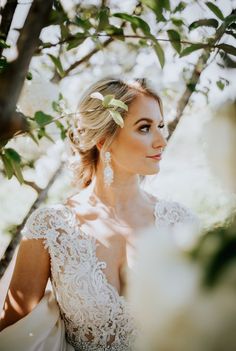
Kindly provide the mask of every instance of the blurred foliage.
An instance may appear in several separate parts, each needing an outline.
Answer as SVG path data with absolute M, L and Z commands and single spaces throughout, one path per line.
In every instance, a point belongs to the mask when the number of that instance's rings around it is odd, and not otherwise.
M 190 256 L 202 266 L 203 277 L 202 282 L 205 287 L 212 288 L 216 286 L 221 280 L 230 268 L 235 267 L 236 261 L 236 210 L 234 210 L 230 217 L 226 220 L 224 224 L 216 225 L 200 237 L 199 241 L 194 249 L 190 252 Z

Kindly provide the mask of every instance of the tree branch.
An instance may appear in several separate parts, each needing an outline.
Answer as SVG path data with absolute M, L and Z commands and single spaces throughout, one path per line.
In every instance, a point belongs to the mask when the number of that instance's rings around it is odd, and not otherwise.
M 101 49 L 99 48 L 94 48 L 91 52 L 86 55 L 81 59 L 72 64 L 66 71 L 65 69 L 65 76 L 69 74 L 72 70 L 76 68 L 83 63 L 87 61 L 95 54 Z M 103 48 L 107 47 L 112 41 L 113 43 L 113 38 L 109 38 L 109 39 L 105 41 L 102 45 L 103 45 Z
M 40 193 L 43 189 L 39 187 L 33 182 L 24 180 L 24 185 L 27 185 L 34 189 L 39 195 Z
M 68 43 L 68 40 L 73 39 L 74 39 L 74 36 L 70 36 L 72 37 L 68 37 L 65 39 L 61 40 L 56 43 L 51 44 L 47 43 L 43 44 L 37 49 L 36 53 L 38 53 L 42 50 L 46 48 L 57 47 L 55 46 L 61 45 L 65 43 Z M 156 38 L 157 41 L 168 42 L 179 42 L 183 44 L 188 44 L 190 45 L 199 44 L 207 46 L 211 46 L 208 44 L 204 44 L 201 42 L 194 42 L 183 40 L 178 40 L 163 38 Z M 118 34 L 108 35 L 110 34 L 101 34 L 97 33 L 95 34 L 87 34 L 83 37 L 86 39 L 86 38 L 97 37 L 107 37 L 115 39 L 115 38 L 119 38 L 122 36 Z M 123 38 L 126 39 L 124 38 L 142 39 L 151 40 L 151 38 L 146 36 L 140 35 L 122 35 Z
M 48 16 L 51 9 L 53 0 L 43 1 L 45 0 L 35 0 L 30 9 L 24 25 L 21 31 L 17 44 L 18 52 L 18 56 L 16 60 L 9 64 L 0 77 L 0 109 L 1 137 L 6 138 L 10 138 L 14 133 L 20 129 L 23 130 L 27 130 L 27 124 L 24 119 L 18 120 L 16 121 L 14 117 L 14 111 L 16 110 L 16 106 L 28 69 L 32 57 L 38 44 L 38 40 L 41 30 L 46 22 Z
M 200 56 L 195 66 L 190 79 L 182 96 L 179 101 L 177 106 L 177 110 L 175 119 L 168 124 L 169 133 L 168 138 L 169 139 L 173 133 L 182 115 L 184 110 L 188 103 L 191 96 L 195 90 L 195 88 L 198 83 L 200 79 L 201 74 L 203 71 L 207 66 L 207 62 L 210 56 L 212 47 L 215 47 L 215 44 L 220 40 L 224 33 L 225 28 L 223 23 L 218 29 L 216 32 L 214 39 L 211 40 L 211 45 L 210 47 L 205 49 L 205 50 Z
M 28 218 L 35 209 L 39 207 L 40 204 L 44 202 L 48 194 L 48 192 L 52 185 L 62 172 L 64 164 L 62 161 L 59 167 L 50 180 L 46 188 L 44 189 L 40 189 L 39 195 L 35 202 L 33 204 L 30 210 L 27 215 L 24 219 L 22 223 L 15 228 L 12 239 L 7 248 L 4 255 L 1 260 L 0 263 L 0 279 L 2 278 L 8 266 L 11 261 L 14 254 L 15 250 L 21 239 L 21 232 Z
M 17 4 L 17 0 L 8 0 L 4 7 L 2 12 L 2 16 L 0 28 L 0 35 L 3 40 L 6 41 L 10 28 L 15 11 Z M 4 48 L 0 47 L 0 56 L 2 56 L 2 51 L 3 53 Z

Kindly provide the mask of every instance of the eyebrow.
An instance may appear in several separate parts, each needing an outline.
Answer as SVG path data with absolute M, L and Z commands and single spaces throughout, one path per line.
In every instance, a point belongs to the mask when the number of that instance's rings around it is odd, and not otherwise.
M 134 125 L 138 124 L 140 121 L 147 121 L 151 123 L 153 122 L 153 120 L 149 118 L 141 118 L 135 122 Z M 160 122 L 160 123 L 164 123 L 164 122 L 163 118 Z

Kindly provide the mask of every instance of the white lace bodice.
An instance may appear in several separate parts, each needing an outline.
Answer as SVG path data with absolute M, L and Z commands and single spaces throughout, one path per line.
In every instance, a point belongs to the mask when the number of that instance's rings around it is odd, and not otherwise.
M 76 350 L 97 351 L 126 351 L 131 350 L 136 332 L 129 305 L 125 298 L 119 294 L 115 287 L 108 283 L 104 270 L 106 263 L 97 259 L 96 252 L 96 239 L 82 231 L 77 220 L 75 210 L 63 204 L 57 204 L 40 208 L 34 211 L 27 220 L 22 233 L 26 237 L 32 239 L 44 239 L 44 245 L 48 249 L 51 260 L 51 280 L 56 299 L 60 309 L 62 317 L 65 323 L 67 340 Z M 155 221 L 157 229 L 163 226 L 187 222 L 196 222 L 197 218 L 190 210 L 176 202 L 160 200 L 156 204 L 154 212 Z

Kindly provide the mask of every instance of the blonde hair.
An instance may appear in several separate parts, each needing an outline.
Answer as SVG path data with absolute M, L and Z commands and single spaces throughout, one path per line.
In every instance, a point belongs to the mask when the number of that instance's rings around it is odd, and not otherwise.
M 99 92 L 103 95 L 114 95 L 116 99 L 120 100 L 129 106 L 140 93 L 152 97 L 158 101 L 162 116 L 163 114 L 163 108 L 161 99 L 157 93 L 149 86 L 146 79 L 137 79 L 126 81 L 121 79 L 107 78 L 98 81 L 88 88 L 83 95 L 79 103 L 78 111 L 75 116 L 77 126 L 76 130 L 79 138 L 75 138 L 75 129 L 71 127 L 68 131 L 68 136 L 73 153 L 80 155 L 80 159 L 73 167 L 74 178 L 72 182 L 77 188 L 82 189 L 87 187 L 91 182 L 96 172 L 98 162 L 100 153 L 96 145 L 101 141 L 105 140 L 102 149 L 102 153 L 106 152 L 118 133 L 120 127 L 113 119 L 107 109 L 103 107 L 100 100 L 92 98 L 90 95 L 95 92 Z M 125 120 L 127 112 L 120 108 L 116 108 L 121 114 Z

